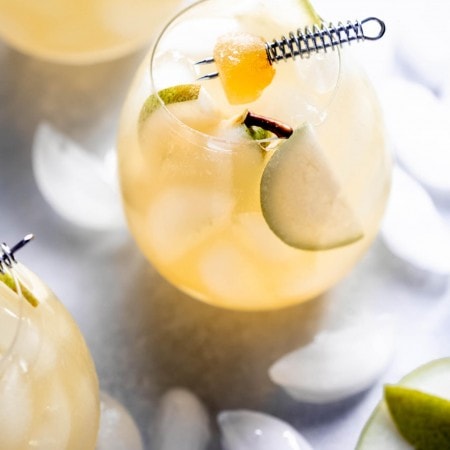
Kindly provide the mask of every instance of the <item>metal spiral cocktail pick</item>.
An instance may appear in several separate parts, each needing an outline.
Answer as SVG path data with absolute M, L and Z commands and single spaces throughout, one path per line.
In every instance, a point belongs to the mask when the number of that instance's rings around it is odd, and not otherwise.
M 20 241 L 11 248 L 5 243 L 1 243 L 0 248 L 1 252 L 0 257 L 0 273 L 4 273 L 5 267 L 12 268 L 13 264 L 17 263 L 15 257 L 15 253 L 23 247 L 30 241 L 34 238 L 34 234 L 28 234 Z
M 313 25 L 311 28 L 307 26 L 303 29 L 299 29 L 295 32 L 290 32 L 287 37 L 283 36 L 279 39 L 275 39 L 271 42 L 266 42 L 265 45 L 268 61 L 272 64 L 284 60 L 308 57 L 313 53 L 327 52 L 328 49 L 334 49 L 348 43 L 349 44 L 354 41 L 360 42 L 366 40 L 374 41 L 379 39 L 384 35 L 386 27 L 383 21 L 375 17 L 369 17 L 364 20 L 344 23 L 340 22 L 335 26 L 332 24 Z M 213 72 L 200 77 L 199 80 L 212 79 L 219 76 L 219 72 Z M 209 57 L 195 63 L 197 64 L 209 64 L 214 62 L 214 57 Z M 377 27 L 374 34 L 373 25 Z M 372 27 L 370 33 L 367 27 Z

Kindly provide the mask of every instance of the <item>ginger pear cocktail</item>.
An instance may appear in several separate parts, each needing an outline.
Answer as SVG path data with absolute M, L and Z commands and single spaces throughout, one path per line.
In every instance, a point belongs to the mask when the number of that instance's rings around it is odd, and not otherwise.
M 145 44 L 153 35 L 162 22 L 181 4 L 182 0 L 38 0 L 0 0 L 0 37 L 16 48 L 31 55 L 59 62 L 79 64 L 92 63 L 121 56 Z
M 95 450 L 100 416 L 98 381 L 94 365 L 81 333 L 71 316 L 50 290 L 37 276 L 22 265 L 15 262 L 9 270 L 0 264 L 0 448 L 6 450 Z
M 169 23 L 137 73 L 124 107 L 118 142 L 120 179 L 124 206 L 130 230 L 142 251 L 160 273 L 180 289 L 201 300 L 221 307 L 246 310 L 274 309 L 311 299 L 328 289 L 345 275 L 363 254 L 376 235 L 389 191 L 390 159 L 387 152 L 381 112 L 373 89 L 345 47 L 273 63 L 269 62 L 265 43 L 298 28 L 320 24 L 321 20 L 307 0 L 252 0 L 240 2 L 206 0 L 186 9 Z M 195 64 L 209 57 L 208 65 Z M 207 76 L 210 71 L 219 73 L 217 77 Z

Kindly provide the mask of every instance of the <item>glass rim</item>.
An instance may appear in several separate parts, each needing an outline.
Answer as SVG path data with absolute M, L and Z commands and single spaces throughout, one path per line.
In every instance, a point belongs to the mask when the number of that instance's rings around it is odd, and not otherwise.
M 216 0 L 196 0 L 195 2 L 180 10 L 175 14 L 170 19 L 159 32 L 152 46 L 148 66 L 151 89 L 151 95 L 155 96 L 159 103 L 159 108 L 161 108 L 170 119 L 183 131 L 208 141 L 216 142 L 218 144 L 231 145 L 236 144 L 243 145 L 242 140 L 226 138 L 205 133 L 194 128 L 185 123 L 174 114 L 170 110 L 161 98 L 157 89 L 153 74 L 154 63 L 158 53 L 158 47 L 166 33 L 176 22 L 179 19 L 188 12 L 202 4 L 214 2 Z M 338 67 L 336 81 L 329 100 L 323 110 L 326 111 L 334 101 L 341 81 L 342 71 L 342 57 L 339 47 L 333 48 L 333 53 L 337 52 L 338 58 Z M 275 136 L 264 139 L 257 139 L 249 141 L 249 145 L 253 144 L 259 145 L 276 143 L 283 139 L 279 137 Z M 299 128 L 298 124 L 294 129 Z M 312 124 L 317 126 L 319 124 Z

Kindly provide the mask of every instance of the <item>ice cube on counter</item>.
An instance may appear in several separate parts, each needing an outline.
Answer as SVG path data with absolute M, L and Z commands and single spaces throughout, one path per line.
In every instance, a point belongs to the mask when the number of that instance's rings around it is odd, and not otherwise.
M 325 330 L 316 335 L 312 342 L 283 356 L 270 367 L 269 375 L 273 382 L 281 386 L 293 398 L 300 401 L 317 404 L 324 404 L 341 400 L 366 390 L 377 381 L 386 369 L 393 356 L 395 345 L 393 321 L 387 316 L 361 317 L 357 321 L 342 328 L 333 330 Z
M 200 400 L 195 394 L 188 390 L 183 388 L 172 388 L 164 394 L 160 402 L 156 426 L 154 430 L 154 436 L 151 436 L 154 445 L 152 448 L 159 450 L 206 450 L 211 437 L 208 414 L 204 406 Z
M 42 195 L 57 213 L 70 222 L 81 227 L 98 230 L 117 230 L 125 227 L 116 173 L 115 155 L 113 151 L 104 158 L 90 153 L 66 136 L 47 123 L 41 123 L 36 130 L 33 146 L 33 169 L 36 182 Z
M 221 412 L 218 416 L 218 421 L 222 436 L 223 450 L 312 450 L 312 448 L 303 436 L 289 424 L 273 416 L 267 414 L 249 410 L 232 410 Z
M 141 436 L 132 416 L 124 406 L 115 399 L 104 392 L 101 392 L 101 405 L 100 426 L 98 440 L 96 450 L 143 450 L 143 445 Z

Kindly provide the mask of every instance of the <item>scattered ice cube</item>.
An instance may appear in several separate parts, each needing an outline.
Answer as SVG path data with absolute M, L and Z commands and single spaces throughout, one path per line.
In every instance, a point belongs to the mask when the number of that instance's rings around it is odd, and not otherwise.
M 290 425 L 275 417 L 254 411 L 246 410 L 222 411 L 218 417 L 219 426 L 222 433 L 223 450 L 311 450 L 312 448 L 306 440 Z
M 411 177 L 400 168 L 396 167 L 393 173 L 392 188 L 381 230 L 382 237 L 386 245 L 394 254 L 415 267 L 439 275 L 445 275 L 450 274 L 450 232 L 427 192 Z
M 185 389 L 179 388 L 174 388 L 163 394 L 158 411 L 157 423 L 154 431 L 156 444 L 154 448 L 160 450 L 205 450 L 211 437 L 208 414 L 205 408 L 199 399 L 191 392 Z
M 426 187 L 440 194 L 450 194 L 450 128 L 448 124 L 449 112 L 432 92 L 422 85 L 400 79 L 394 79 L 385 84 L 380 92 L 388 130 L 398 159 L 405 168 Z
M 67 220 L 79 226 L 99 230 L 111 230 L 124 228 L 125 224 L 121 205 L 114 160 L 113 162 L 110 154 L 106 161 L 88 152 L 47 123 L 41 123 L 36 131 L 33 148 L 33 168 L 36 182 L 43 196 L 54 209 L 58 213 Z
M 368 389 L 382 374 L 393 356 L 394 344 L 393 324 L 387 316 L 375 317 L 370 317 L 360 317 L 358 321 L 339 329 L 322 331 L 307 345 L 287 354 L 274 363 L 269 370 L 269 375 L 273 382 L 283 387 L 289 395 L 298 400 L 310 403 L 323 404 L 341 400 Z
M 101 392 L 101 405 L 100 426 L 96 450 L 143 450 L 143 445 L 140 433 L 132 417 L 122 404 L 104 392 Z

